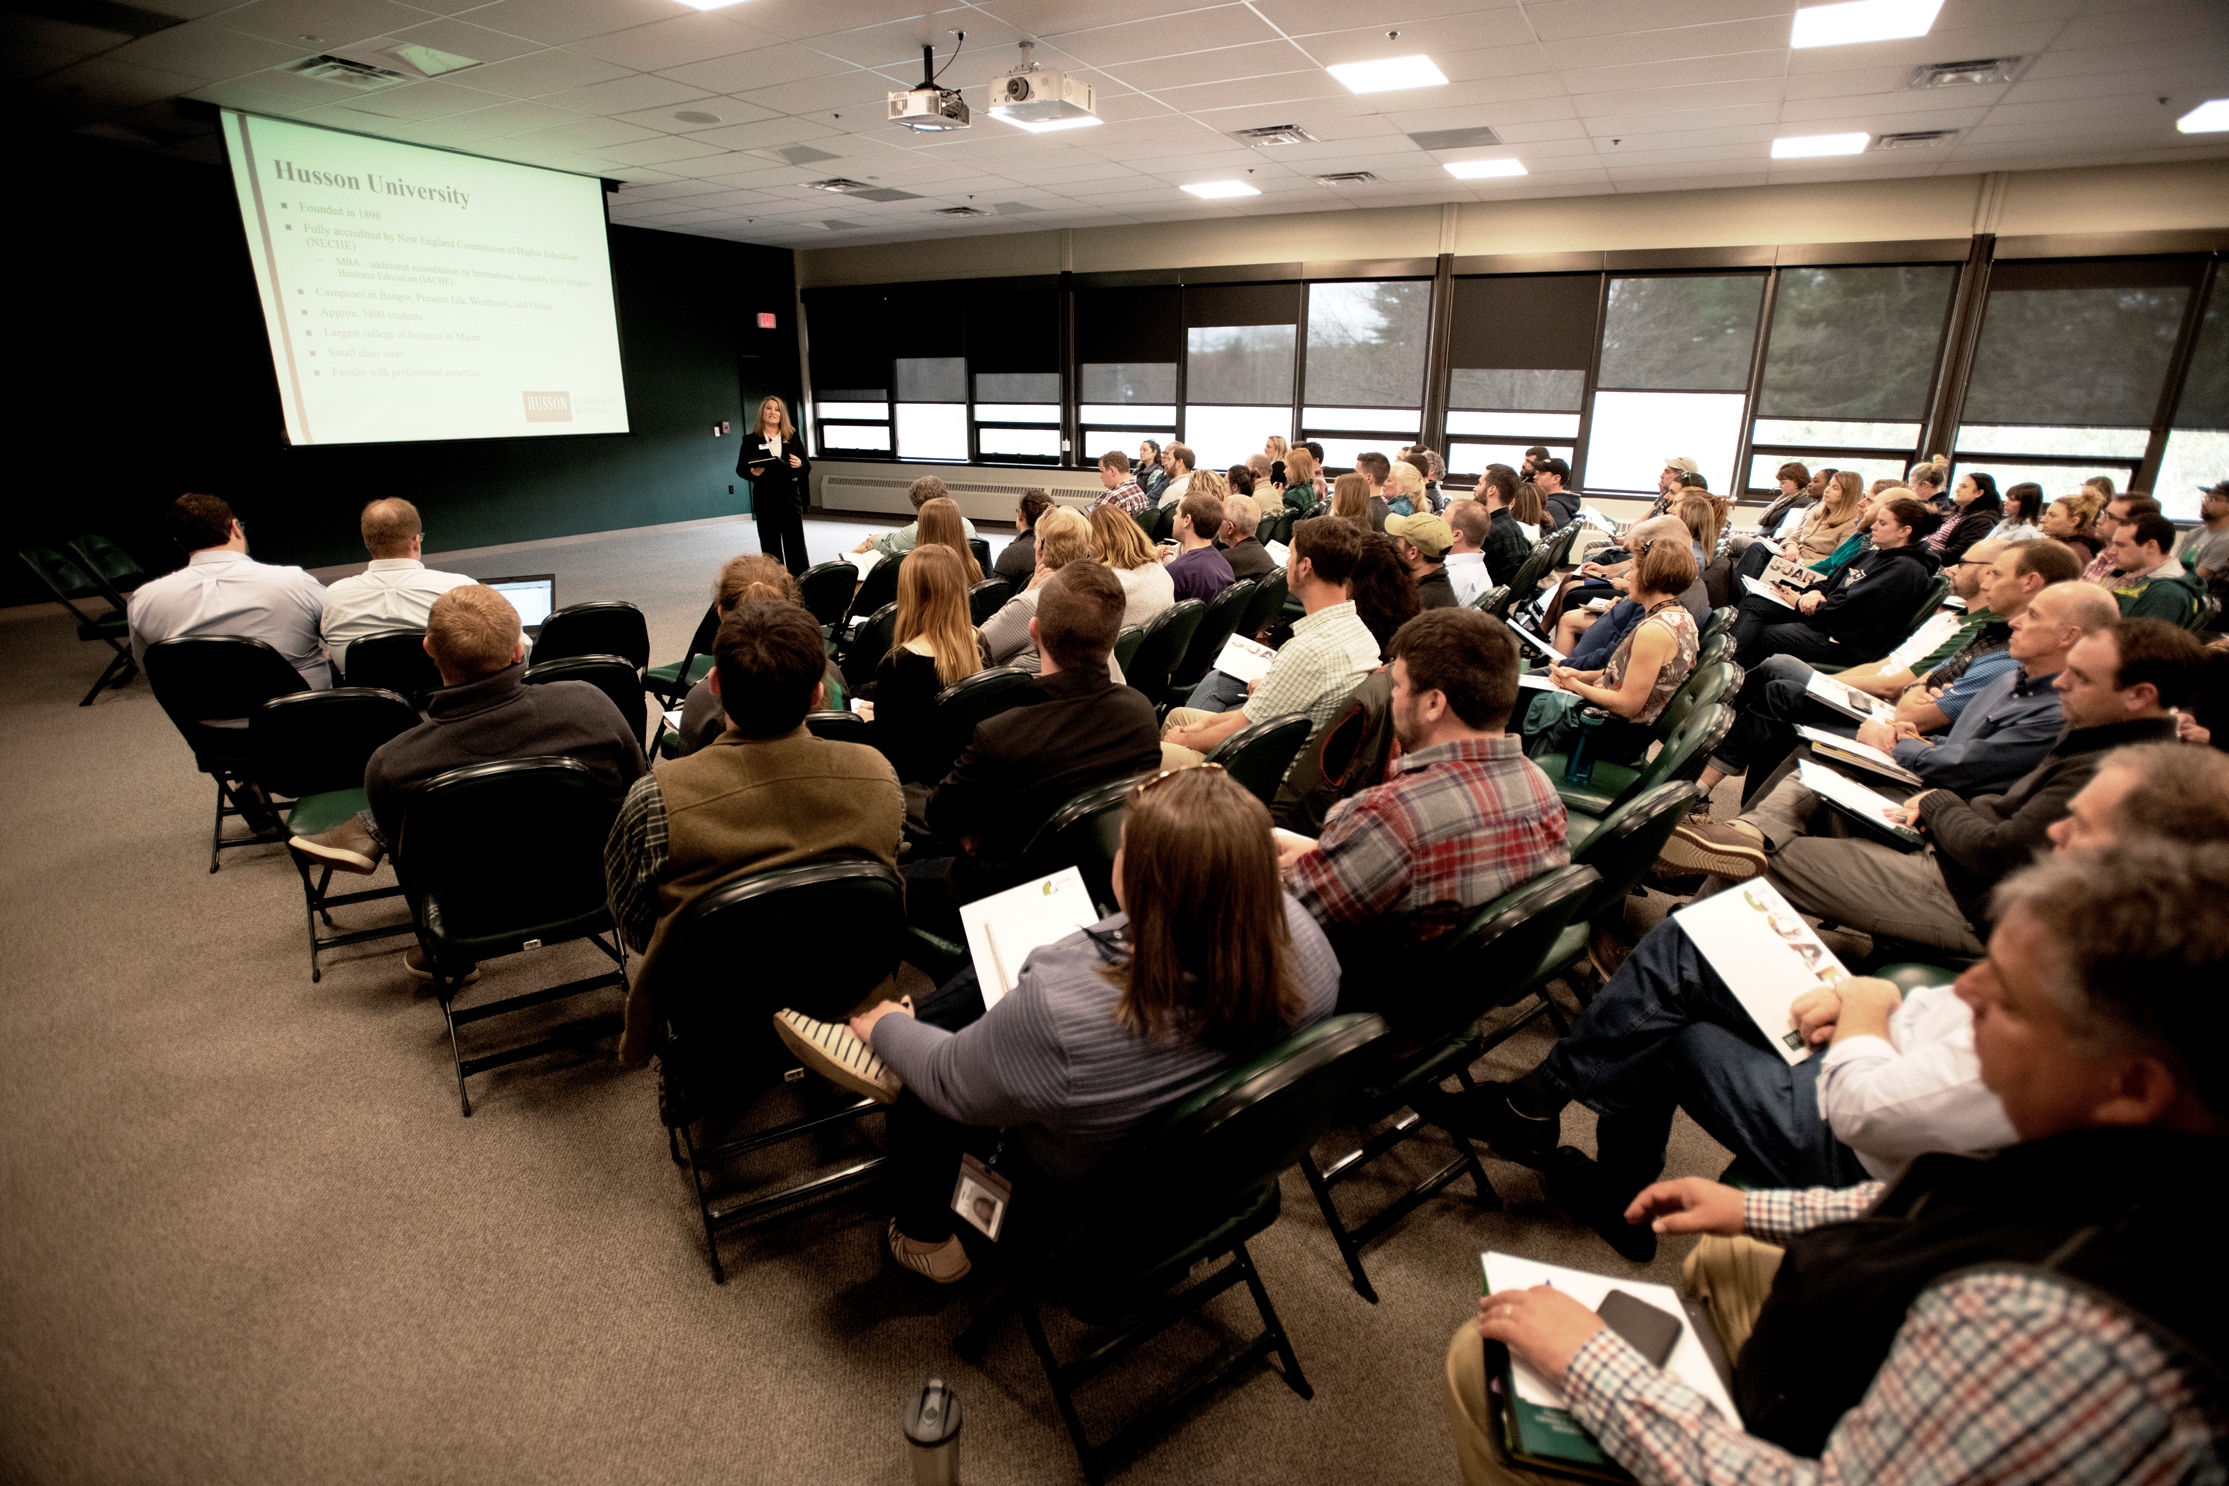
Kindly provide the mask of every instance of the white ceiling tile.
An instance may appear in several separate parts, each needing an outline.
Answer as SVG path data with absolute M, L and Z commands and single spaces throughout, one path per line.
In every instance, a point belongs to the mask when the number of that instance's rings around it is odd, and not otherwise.
M 504 137 L 559 124 L 578 121 L 582 116 L 574 112 L 524 100 L 513 100 L 451 116 L 449 122 L 454 127 L 494 137 Z
M 1755 51 L 1746 53 L 1694 59 L 1676 68 L 1636 65 L 1570 69 L 1563 74 L 1564 87 L 1574 97 L 1646 90 L 1663 92 L 1675 81 L 1681 88 L 1692 89 L 1712 85 L 1736 85 L 1736 93 L 1747 93 L 1758 81 L 1769 81 L 1775 88 L 1786 73 L 1787 51 Z
M 925 0 L 753 0 L 749 7 L 750 23 L 792 41 L 881 24 L 949 9 L 948 5 Z M 954 29 L 967 29 L 964 10 L 947 24 Z
M 696 158 L 727 153 L 719 147 L 683 136 L 661 135 L 649 140 L 604 146 L 600 150 L 606 157 L 623 163 L 653 165 L 679 159 Z
M 1298 37 L 1352 29 L 1356 10 L 1350 0 L 1256 0 L 1255 8 L 1284 33 Z M 1480 6 L 1473 0 L 1379 0 L 1372 8 L 1376 21 L 1408 30 L 1414 22 L 1449 16 L 1477 18 L 1481 12 L 1516 9 L 1514 0 L 1500 6 Z
M 684 135 L 726 125 L 754 122 L 775 116 L 774 112 L 731 98 L 709 97 L 678 107 L 670 104 L 610 115 L 625 122 L 671 134 Z M 711 116 L 711 123 L 677 117 L 678 112 Z
M 646 109 L 675 106 L 710 96 L 706 91 L 664 78 L 644 75 L 633 75 L 547 95 L 541 101 L 555 106 L 606 116 Z
M 662 71 L 778 43 L 770 35 L 730 21 L 721 13 L 701 12 L 672 17 L 652 24 L 576 41 L 572 49 L 638 70 Z
M 434 48 L 486 64 L 528 55 L 542 49 L 540 44 L 456 19 L 444 18 L 397 30 L 391 33 L 396 40 Z
M 105 54 L 113 61 L 215 81 L 242 76 L 315 54 L 303 43 L 285 45 L 217 27 L 209 22 L 193 22 L 134 40 Z M 336 97 L 349 90 L 334 85 Z
M 568 122 L 534 129 L 512 137 L 516 142 L 529 146 L 549 146 L 572 151 L 593 151 L 605 146 L 658 139 L 662 137 L 648 130 L 607 118 L 584 117 Z
M 1796 0 L 1543 0 L 1526 5 L 1526 15 L 1544 42 L 1590 36 L 1608 36 L 1680 26 L 1705 25 L 1772 16 L 1786 17 L 1791 27 Z M 1779 39 L 1785 46 L 1786 34 Z
M 215 21 L 225 29 L 291 45 L 304 44 L 329 49 L 388 34 L 430 20 L 426 12 L 387 0 L 252 0 L 249 4 L 221 13 Z
M 1121 82 L 1140 90 L 1183 89 L 1218 85 L 1234 80 L 1296 74 L 1327 80 L 1325 74 L 1293 43 L 1282 39 L 1109 66 L 1106 70 Z M 1346 91 L 1332 80 L 1332 90 L 1317 88 L 1305 93 L 1283 92 L 1280 97 L 1323 97 Z M 1186 106 L 1172 97 L 1166 100 L 1176 107 Z
M 807 142 L 828 137 L 842 132 L 818 121 L 788 118 L 778 118 L 754 123 L 708 130 L 695 137 L 736 151 Z
M 2085 48 L 2077 51 L 2050 52 L 2038 57 L 2023 73 L 2023 78 L 2053 78 L 2071 75 L 2138 73 L 2183 65 L 2191 60 L 2190 49 L 2169 42 L 2148 41 L 2123 45 Z M 2223 59 L 2223 49 L 2213 48 L 2208 50 L 2216 61 Z
M 744 101 L 780 113 L 813 113 L 824 116 L 837 111 L 863 111 L 865 116 L 893 129 L 900 127 L 889 123 L 884 104 L 889 92 L 901 90 L 891 80 L 873 72 L 855 71 L 835 76 L 788 82 L 735 95 Z M 982 126 L 1002 127 L 985 118 Z
M 1543 49 L 1552 65 L 1560 69 L 1635 64 L 1659 67 L 1668 73 L 1685 71 L 1689 59 L 1762 51 L 1785 51 L 1789 29 L 1787 18 L 1775 16 L 1709 25 L 1699 25 L 1613 36 L 1574 38 L 1545 43 Z
M 958 11 L 921 14 L 883 24 L 812 37 L 805 44 L 817 51 L 857 66 L 900 70 L 910 82 L 919 81 L 922 45 L 933 45 L 940 83 L 950 88 L 977 85 L 1020 64 L 1016 44 L 1028 34 L 987 16 Z M 968 33 L 955 58 L 955 30 Z
M 1444 56 L 1480 50 L 1532 45 L 1537 39 L 1522 10 L 1513 7 L 1463 15 L 1417 21 L 1390 28 L 1380 23 L 1354 28 L 1351 16 L 1346 29 L 1310 35 L 1300 40 L 1307 52 L 1323 66 L 1422 54 L 1439 61 Z M 1398 36 L 1388 36 L 1388 29 L 1398 29 Z
M 501 97 L 476 88 L 436 81 L 425 81 L 386 89 L 370 94 L 361 94 L 337 106 L 376 118 L 433 119 L 499 104 L 503 101 Z
M 546 49 L 472 70 L 473 86 L 517 98 L 533 98 L 626 75 L 626 70 L 614 64 L 561 49 Z
M 475 24 L 555 45 L 671 18 L 674 14 L 672 0 L 500 0 L 468 13 Z
M 852 72 L 851 65 L 802 46 L 783 44 L 734 53 L 713 59 L 658 69 L 663 75 L 693 86 L 731 95 L 805 79 Z
M 46 75 L 32 86 L 31 92 L 51 98 L 61 94 L 63 100 L 104 113 L 132 108 L 174 97 L 201 85 L 199 78 L 138 66 L 104 57 L 92 57 Z
M 1660 110 L 1633 112 L 1616 109 L 1614 99 L 1595 98 L 1580 100 L 1584 131 L 1598 137 L 1643 135 L 1664 129 L 1731 127 L 1748 124 L 1778 123 L 1783 105 L 1776 101 L 1740 103 L 1678 111 Z M 1592 112 L 1593 105 L 1605 106 L 1606 112 Z M 1498 131 L 1509 137 L 1510 131 L 1497 125 Z
M 2054 20 L 2023 24 L 2006 24 L 1969 28 L 1952 27 L 1939 20 L 1936 28 L 1924 37 L 1840 47 L 1813 48 L 1789 52 L 1789 72 L 1796 75 L 1841 70 L 1855 66 L 1912 68 L 1931 63 L 1960 59 L 2031 55 L 2049 45 L 2061 24 Z
M 1098 27 L 1055 34 L 1053 43 L 1063 52 L 1093 66 L 1112 67 L 1119 64 L 1280 39 L 1275 30 L 1244 4 L 1230 4 L 1189 12 L 1173 18 Z

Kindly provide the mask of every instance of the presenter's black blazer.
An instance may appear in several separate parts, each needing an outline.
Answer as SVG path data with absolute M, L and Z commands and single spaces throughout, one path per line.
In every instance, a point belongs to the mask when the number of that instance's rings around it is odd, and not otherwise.
M 795 436 L 782 440 L 779 455 L 769 460 L 764 451 L 764 438 L 754 431 L 744 435 L 736 474 L 752 481 L 755 505 L 781 499 L 802 510 L 808 503 L 810 462 L 802 439 Z M 789 455 L 796 455 L 802 463 L 793 469 L 786 461 Z

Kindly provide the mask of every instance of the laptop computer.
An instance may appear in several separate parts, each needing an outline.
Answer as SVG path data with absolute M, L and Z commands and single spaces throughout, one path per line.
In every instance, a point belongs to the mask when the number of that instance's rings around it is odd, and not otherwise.
M 519 611 L 522 627 L 528 636 L 536 636 L 554 609 L 554 573 L 487 578 L 480 581 L 504 596 Z

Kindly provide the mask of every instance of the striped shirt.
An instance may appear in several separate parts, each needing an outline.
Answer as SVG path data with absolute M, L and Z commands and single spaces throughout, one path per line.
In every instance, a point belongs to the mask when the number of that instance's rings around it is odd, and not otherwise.
M 930 1109 L 960 1125 L 1014 1131 L 1037 1168 L 1058 1181 L 1085 1178 L 1146 1117 L 1208 1084 L 1234 1061 L 1227 1053 L 1182 1036 L 1156 1041 L 1124 1028 L 1115 1018 L 1122 989 L 1104 973 L 1126 960 L 1121 913 L 1030 953 L 1013 988 L 974 1023 L 955 1033 L 903 1016 L 885 1016 L 873 1028 L 873 1049 Z M 1304 1004 L 1293 1032 L 1330 1014 L 1337 998 L 1341 970 L 1325 935 L 1289 896 L 1283 902 L 1291 943 L 1284 965 Z
M 1644 1482 L 1735 1486 L 1798 1486 L 1845 1482 L 1900 1486 L 1906 1483 L 2218 1482 L 2224 1479 L 2229 1403 L 2207 1392 L 2125 1313 L 2071 1284 L 2031 1271 L 1968 1271 L 1940 1281 L 1917 1298 L 1865 1397 L 1839 1420 L 1820 1459 L 1803 1458 L 1741 1431 L 1688 1386 L 1652 1365 L 1607 1327 L 1579 1348 L 1563 1380 L 1572 1411 L 1608 1454 Z M 1845 1190 L 1768 1191 L 1745 1194 L 1746 1230 L 1761 1239 L 1786 1239 L 1809 1228 L 1858 1216 L 1885 1190 L 1875 1181 Z
M 1291 638 L 1278 650 L 1269 671 L 1242 708 L 1249 724 L 1292 713 L 1305 713 L 1316 731 L 1324 728 L 1362 679 L 1381 664 L 1377 639 L 1358 617 L 1355 604 L 1349 599 L 1304 616 L 1293 623 Z
M 1332 806 L 1316 847 L 1298 857 L 1288 870 L 1288 884 L 1303 906 L 1326 926 L 1361 927 L 1386 917 L 1408 920 L 1416 940 L 1430 939 L 1451 928 L 1469 911 L 1568 860 L 1566 810 L 1546 775 L 1524 755 L 1519 737 L 1498 734 L 1421 749 L 1392 764 L 1387 781 Z

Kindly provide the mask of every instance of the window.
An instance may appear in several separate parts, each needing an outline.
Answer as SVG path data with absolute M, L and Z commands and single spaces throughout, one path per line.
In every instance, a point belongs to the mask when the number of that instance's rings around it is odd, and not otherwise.
M 1727 492 L 1732 485 L 1764 285 L 1763 274 L 1615 276 L 1608 285 L 1600 357 L 1586 444 L 1584 484 L 1587 489 L 1653 493 L 1669 456 L 1694 458 L 1713 491 Z
M 1356 455 L 1372 447 L 1391 456 L 1398 447 L 1418 443 L 1429 334 L 1430 283 L 1426 281 L 1383 281 L 1375 282 L 1321 282 L 1310 285 L 1307 300 L 1308 333 L 1302 437 L 1323 443 L 1327 466 L 1351 470 Z
M 967 362 L 973 377 L 974 458 L 1007 462 L 1057 464 L 1062 451 L 1062 384 L 1059 335 L 1060 306 L 1056 287 L 1042 281 L 1008 280 L 973 284 L 964 292 Z
M 1182 291 L 1176 287 L 1085 288 L 1075 292 L 1076 351 L 1082 440 L 1077 462 L 1089 466 L 1107 452 L 1121 452 L 1135 460 L 1142 440 L 1150 439 L 1164 448 L 1176 438 L 1179 359 L 1182 342 Z
M 1181 438 L 1195 452 L 1197 467 L 1221 469 L 1262 451 L 1269 435 L 1293 436 L 1294 394 L 1301 293 L 1298 283 L 1189 285 L 1183 290 L 1185 362 Z
M 1776 470 L 1792 458 L 1812 468 L 1856 469 L 1869 480 L 1899 476 L 1917 458 L 1919 437 L 1959 270 L 1953 265 L 1790 267 L 1780 271 L 1752 438 L 1749 492 L 1776 494 Z
M 1450 484 L 1474 482 L 1490 463 L 1521 466 L 1525 448 L 1539 444 L 1572 465 L 1587 403 L 1587 370 L 1593 360 L 1601 276 L 1591 275 L 1464 277 L 1453 282 L 1448 413 L 1440 435 Z
M 2154 488 L 2165 514 L 2176 520 L 2197 520 L 2200 489 L 2229 477 L 2229 306 L 2225 306 L 2222 279 L 2218 277 L 2203 318 Z
M 806 432 L 813 453 L 886 458 L 892 453 L 891 368 L 887 353 L 878 350 L 877 328 L 886 314 L 890 295 L 879 288 L 807 290 L 805 300 L 813 392 Z
M 900 459 L 965 462 L 969 459 L 967 418 L 966 365 L 965 357 L 901 358 L 895 360 L 897 454 Z

